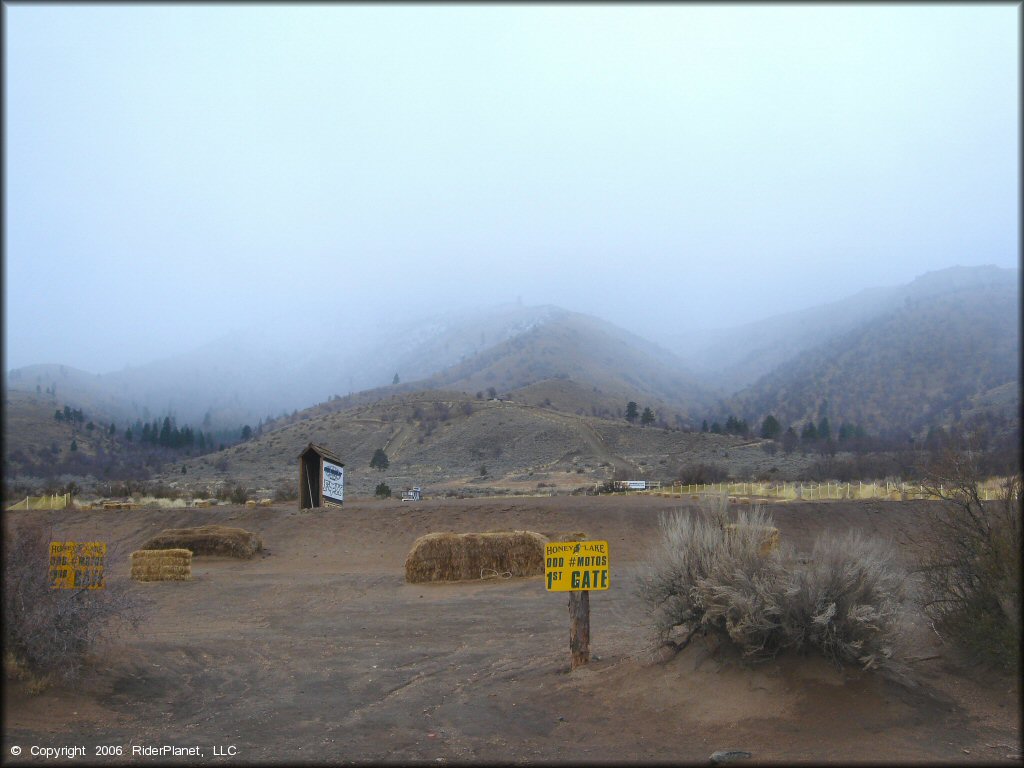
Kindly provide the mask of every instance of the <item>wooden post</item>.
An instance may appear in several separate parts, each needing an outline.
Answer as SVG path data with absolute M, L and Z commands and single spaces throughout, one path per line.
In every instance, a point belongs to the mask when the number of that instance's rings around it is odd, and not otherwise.
M 589 647 L 590 635 L 589 590 L 569 592 L 570 642 L 570 649 L 572 657 L 571 670 L 586 664 L 590 661 L 590 651 Z

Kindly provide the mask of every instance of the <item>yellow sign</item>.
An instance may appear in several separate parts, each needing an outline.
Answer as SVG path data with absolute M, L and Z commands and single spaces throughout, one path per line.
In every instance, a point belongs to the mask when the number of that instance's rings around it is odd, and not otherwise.
M 545 569 L 546 587 L 548 591 L 608 590 L 609 586 L 609 550 L 607 541 L 584 541 L 580 542 L 552 542 L 545 545 Z
M 105 589 L 104 572 L 104 563 L 106 552 L 106 542 L 51 542 L 49 568 L 50 584 L 52 589 Z

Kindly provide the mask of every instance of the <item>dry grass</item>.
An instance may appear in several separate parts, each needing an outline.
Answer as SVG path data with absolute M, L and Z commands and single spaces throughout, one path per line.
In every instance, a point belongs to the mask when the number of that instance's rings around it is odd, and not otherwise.
M 216 525 L 207 525 L 194 528 L 166 529 L 144 543 L 141 549 L 150 550 L 164 550 L 180 548 L 189 550 L 195 555 L 221 555 L 249 559 L 264 547 L 260 535 L 238 528 Z
M 145 549 L 131 553 L 131 579 L 139 581 L 185 581 L 191 579 L 191 567 L 192 551 L 188 549 Z
M 430 533 L 416 540 L 406 560 L 406 580 L 411 583 L 443 581 L 479 580 L 493 571 L 500 575 L 527 576 L 543 574 L 545 545 L 549 539 L 538 533 L 529 531 L 511 531 L 480 533 Z

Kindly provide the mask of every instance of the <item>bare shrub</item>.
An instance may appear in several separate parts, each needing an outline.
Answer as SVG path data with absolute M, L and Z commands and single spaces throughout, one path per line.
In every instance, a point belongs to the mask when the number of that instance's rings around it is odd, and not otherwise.
M 166 483 L 155 482 L 150 484 L 143 484 L 140 490 L 150 496 L 157 498 L 165 498 L 171 500 L 175 500 L 182 497 L 182 492 Z
M 922 544 L 923 609 L 935 623 L 976 657 L 987 663 L 1017 669 L 1020 663 L 1021 621 L 1021 599 L 1022 499 L 1024 488 L 1020 473 L 1005 479 L 998 501 L 984 502 L 977 483 L 982 479 L 978 453 L 969 450 L 944 452 L 928 467 L 925 487 L 945 503 L 931 511 Z
M 142 601 L 124 583 L 108 581 L 104 589 L 52 589 L 49 577 L 49 546 L 53 532 L 42 524 L 32 522 L 9 530 L 4 542 L 3 591 L 5 666 L 8 672 L 29 681 L 31 689 L 39 691 L 52 681 L 72 682 L 80 677 L 88 655 L 116 636 L 125 625 L 137 628 L 142 616 Z M 108 552 L 107 568 L 111 558 Z
M 892 549 L 852 533 L 839 537 L 829 534 L 818 537 L 810 557 L 799 557 L 787 543 L 764 555 L 765 531 L 774 528 L 771 517 L 758 507 L 738 512 L 735 524 L 728 524 L 728 500 L 724 497 L 711 500 L 699 518 L 680 512 L 661 518 L 661 549 L 641 574 L 639 595 L 652 611 L 657 638 L 667 642 L 679 628 L 684 632 L 683 647 L 696 631 L 718 633 L 740 648 L 744 656 L 756 661 L 773 657 L 782 650 L 815 648 L 835 663 L 859 663 L 865 668 L 888 666 L 901 631 L 900 608 L 905 578 Z
M 247 501 L 249 493 L 246 487 L 238 483 L 230 492 L 229 498 L 232 503 L 239 504 L 243 504 Z
M 681 466 L 676 473 L 676 479 L 684 485 L 697 484 L 706 484 L 723 482 L 729 479 L 729 473 L 727 469 L 718 465 L 709 463 L 698 463 L 690 465 Z
M 282 482 L 275 487 L 273 497 L 275 501 L 283 502 L 297 500 L 298 498 L 298 491 L 294 482 Z

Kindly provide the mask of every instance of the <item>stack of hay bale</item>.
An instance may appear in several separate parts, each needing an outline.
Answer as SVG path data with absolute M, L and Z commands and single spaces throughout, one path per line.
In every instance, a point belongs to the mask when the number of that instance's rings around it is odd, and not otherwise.
M 544 564 L 546 537 L 531 530 L 481 533 L 431 533 L 418 538 L 414 543 L 405 563 L 406 580 L 411 583 L 447 581 L 478 580 L 492 573 L 509 577 L 540 575 L 544 574 Z
M 166 529 L 143 544 L 143 549 L 156 549 L 185 548 L 197 555 L 221 555 L 248 559 L 263 548 L 263 542 L 259 535 L 239 528 L 216 525 L 206 525 L 193 528 Z
M 191 579 L 191 569 L 192 551 L 188 549 L 144 549 L 131 553 L 131 579 L 141 581 L 182 581 Z

